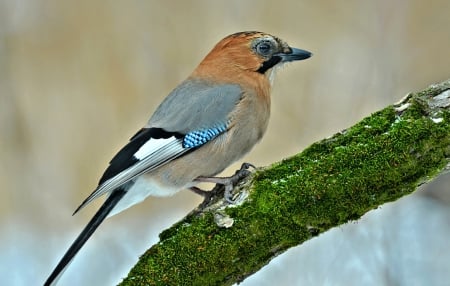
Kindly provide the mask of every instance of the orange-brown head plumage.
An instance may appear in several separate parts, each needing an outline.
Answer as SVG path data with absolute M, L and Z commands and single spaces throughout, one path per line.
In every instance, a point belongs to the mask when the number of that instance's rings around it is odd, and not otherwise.
M 266 33 L 254 31 L 241 32 L 230 35 L 221 40 L 209 53 L 200 64 L 191 76 L 197 77 L 208 78 L 218 82 L 243 82 L 247 83 L 252 80 L 268 82 L 273 67 L 285 62 L 296 60 L 305 59 L 311 56 L 309 52 L 289 47 L 287 43 L 275 36 Z

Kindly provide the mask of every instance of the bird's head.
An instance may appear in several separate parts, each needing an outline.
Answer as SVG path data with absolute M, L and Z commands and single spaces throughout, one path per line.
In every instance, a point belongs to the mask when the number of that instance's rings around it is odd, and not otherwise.
M 234 78 L 238 76 L 244 76 L 244 74 L 252 73 L 262 75 L 266 78 L 272 80 L 273 70 L 285 63 L 309 58 L 312 54 L 307 51 L 290 47 L 286 42 L 275 36 L 261 32 L 251 31 L 249 32 L 239 32 L 226 37 L 219 42 L 204 59 L 194 73 L 198 75 L 217 78 L 217 76 L 229 77 Z

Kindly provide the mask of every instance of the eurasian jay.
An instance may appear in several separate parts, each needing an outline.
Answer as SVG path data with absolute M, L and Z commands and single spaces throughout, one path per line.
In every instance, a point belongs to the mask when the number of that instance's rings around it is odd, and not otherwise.
M 143 200 L 149 196 L 170 196 L 183 189 L 191 189 L 198 193 L 203 193 L 194 186 L 199 182 L 212 182 L 226 185 L 225 200 L 232 201 L 230 193 L 233 187 L 233 178 L 217 178 L 213 177 L 248 152 L 261 139 L 267 128 L 270 111 L 270 92 L 275 69 L 285 63 L 310 58 L 311 52 L 290 47 L 282 40 L 266 33 L 252 31 L 232 34 L 221 40 L 203 60 L 190 76 L 170 93 L 158 107 L 146 125 L 132 137 L 128 143 L 114 156 L 93 193 L 76 209 L 75 213 L 100 196 L 107 194 L 107 198 L 101 207 L 70 247 L 44 284 L 51 285 L 105 218 L 115 214 Z

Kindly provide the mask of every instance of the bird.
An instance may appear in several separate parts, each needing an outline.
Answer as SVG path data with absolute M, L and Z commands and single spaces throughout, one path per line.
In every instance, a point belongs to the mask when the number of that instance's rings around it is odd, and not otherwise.
M 248 153 L 256 143 L 260 141 L 267 128 L 269 120 L 271 100 L 270 96 L 275 72 L 286 63 L 307 59 L 312 56 L 312 52 L 291 47 L 284 41 L 277 37 L 267 33 L 255 31 L 246 31 L 232 34 L 219 41 L 188 77 L 175 88 L 161 103 L 147 122 L 112 159 L 100 179 L 97 187 L 81 204 L 74 212 L 74 215 L 95 199 L 105 195 L 106 199 L 99 209 L 69 248 L 49 276 L 44 285 L 53 285 L 60 277 L 63 271 L 98 227 L 105 219 L 122 211 L 150 196 L 163 197 L 170 196 L 185 188 L 208 197 L 207 193 L 196 186 L 199 182 L 207 182 L 225 185 L 225 198 L 228 202 L 233 203 L 231 192 L 239 172 L 230 177 L 214 177 L 227 167 Z M 251 164 L 243 164 L 241 171 L 245 171 Z

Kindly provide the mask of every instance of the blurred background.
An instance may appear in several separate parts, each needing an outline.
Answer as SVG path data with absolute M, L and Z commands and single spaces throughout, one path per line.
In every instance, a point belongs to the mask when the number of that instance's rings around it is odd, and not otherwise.
M 262 166 L 297 153 L 312 143 L 350 126 L 369 114 L 397 101 L 407 93 L 450 78 L 450 0 L 346 1 L 264 1 L 260 0 L 246 1 L 62 1 L 0 0 L 0 237 L 0 285 L 40 285 L 99 206 L 100 199 L 72 218 L 71 213 L 94 188 L 112 156 L 146 121 L 161 100 L 191 72 L 213 46 L 226 35 L 239 31 L 258 30 L 274 34 L 296 47 L 312 51 L 314 55 L 311 59 L 293 64 L 279 71 L 273 92 L 271 121 L 265 139 L 243 160 Z M 241 285 L 450 285 L 450 176 L 446 174 L 422 190 L 371 212 L 358 221 L 332 230 L 278 257 Z M 171 198 L 151 199 L 106 221 L 76 257 L 61 279 L 60 285 L 116 285 L 147 248 L 158 240 L 158 232 L 176 222 L 200 203 L 201 199 L 186 190 Z M 238 164 L 224 173 L 231 174 Z

